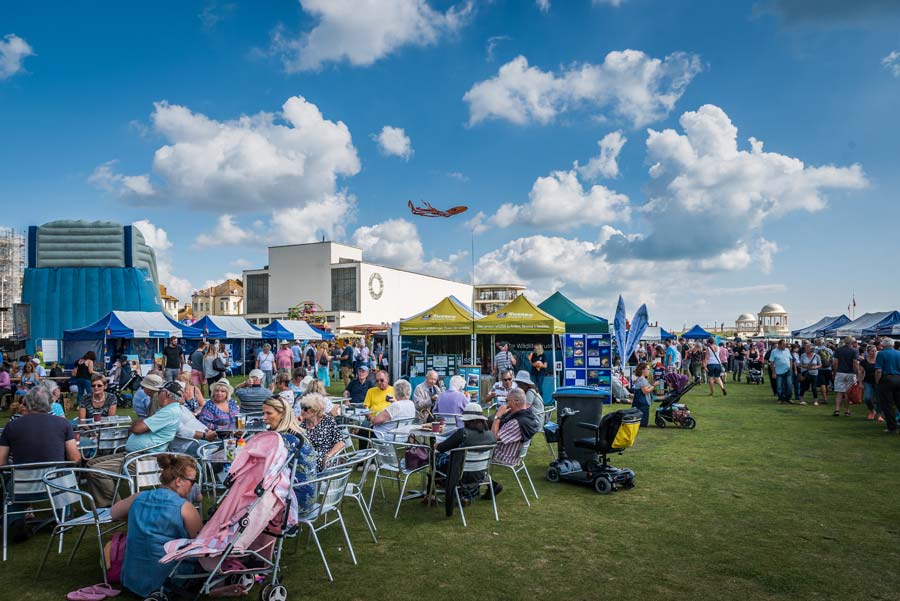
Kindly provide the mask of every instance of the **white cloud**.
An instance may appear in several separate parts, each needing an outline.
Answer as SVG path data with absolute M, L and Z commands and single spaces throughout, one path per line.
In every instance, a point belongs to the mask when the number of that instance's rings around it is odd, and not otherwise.
M 148 245 L 155 250 L 157 262 L 157 270 L 160 284 L 166 286 L 168 293 L 177 298 L 182 302 L 189 301 L 194 288 L 189 280 L 178 276 L 173 273 L 172 244 L 165 229 L 156 226 L 147 219 L 135 221 L 132 225 L 139 229 Z
M 499 43 L 503 41 L 507 41 L 513 39 L 509 36 L 505 35 L 498 35 L 489 37 L 486 45 L 486 58 L 488 62 L 492 62 L 494 58 L 494 52 L 496 47 Z
M 640 257 L 650 259 L 702 258 L 712 256 L 735 264 L 757 262 L 764 269 L 768 268 L 777 249 L 773 242 L 753 240 L 766 220 L 794 211 L 816 212 L 826 206 L 825 190 L 857 190 L 869 185 L 860 164 L 847 167 L 806 165 L 799 159 L 763 150 L 763 142 L 749 137 L 749 150 L 740 149 L 737 144 L 737 129 L 723 110 L 713 105 L 705 105 L 698 110 L 684 113 L 679 121 L 684 133 L 669 129 L 662 131 L 648 130 L 647 159 L 651 181 L 648 187 L 650 199 L 639 211 L 651 227 L 649 234 L 627 242 L 618 237 L 610 240 L 607 249 L 612 257 Z
M 679 52 L 671 54 L 662 59 L 653 58 L 638 50 L 611 51 L 601 64 L 574 64 L 555 73 L 529 66 L 527 59 L 521 55 L 500 67 L 497 76 L 475 84 L 462 98 L 469 104 L 471 126 L 488 119 L 504 119 L 519 125 L 535 122 L 545 124 L 552 122 L 558 114 L 584 107 L 596 111 L 608 110 L 617 117 L 637 127 L 659 120 L 667 116 L 690 82 L 703 69 L 698 55 Z
M 623 4 L 624 0 L 592 0 L 592 4 L 597 5 L 605 4 L 614 7 L 618 7 Z
M 377 142 L 382 153 L 388 156 L 397 156 L 408 160 L 413 152 L 410 138 L 406 134 L 404 129 L 385 125 L 379 134 L 372 134 L 372 139 Z
M 282 54 L 285 69 L 290 72 L 320 69 L 324 63 L 346 61 L 355 66 L 367 66 L 405 46 L 423 46 L 436 43 L 443 35 L 458 30 L 467 20 L 473 9 L 472 0 L 453 6 L 445 12 L 434 11 L 425 0 L 385 0 L 373 1 L 343 0 L 300 0 L 301 9 L 319 20 L 312 30 L 290 39 L 281 32 L 276 32 L 273 48 Z
M 881 61 L 882 66 L 886 69 L 896 78 L 900 78 L 900 51 L 894 50 L 884 57 Z
M 35 54 L 31 46 L 23 39 L 14 34 L 8 34 L 2 39 L 0 39 L 0 80 L 8 78 L 14 75 L 23 69 L 23 63 L 24 59 Z
M 147 174 L 134 176 L 124 175 L 114 171 L 114 167 L 117 161 L 112 160 L 97 166 L 88 179 L 89 182 L 107 191 L 122 197 L 134 196 L 139 197 L 149 197 L 156 193 Z
M 549 11 L 551 7 L 551 3 L 550 0 L 534 0 L 537 6 L 540 11 L 545 13 Z
M 447 176 L 456 180 L 464 183 L 470 181 L 470 178 L 463 173 L 458 171 L 452 171 L 447 173 Z
M 529 202 L 525 204 L 506 203 L 500 206 L 494 215 L 486 219 L 483 213 L 477 213 L 469 223 L 476 233 L 485 232 L 485 225 L 502 228 L 518 225 L 534 226 L 542 229 L 563 231 L 584 225 L 600 226 L 617 221 L 628 221 L 631 215 L 628 197 L 600 185 L 594 185 L 586 190 L 579 181 L 575 170 L 567 171 L 555 171 L 546 177 L 539 177 L 535 182 L 529 195 Z
M 584 179 L 595 180 L 602 176 L 605 178 L 615 178 L 619 176 L 619 169 L 617 160 L 620 152 L 627 140 L 620 130 L 608 134 L 601 139 L 598 143 L 600 150 L 600 156 L 591 158 L 587 165 L 579 167 L 576 162 L 576 167 Z
M 218 218 L 216 226 L 211 232 L 200 234 L 195 241 L 194 247 L 199 248 L 216 246 L 220 246 L 224 243 L 242 245 L 249 243 L 263 242 L 258 234 L 250 230 L 240 227 L 234 220 L 233 214 L 223 214 Z
M 100 187 L 129 198 L 153 195 L 156 202 L 177 200 L 193 209 L 205 209 L 219 213 L 218 227 L 228 230 L 232 243 L 257 244 L 273 239 L 289 243 L 309 242 L 324 234 L 329 236 L 341 232 L 341 224 L 354 204 L 353 196 L 338 187 L 338 179 L 359 173 L 360 162 L 348 128 L 344 123 L 325 119 L 317 106 L 297 95 L 287 100 L 278 114 L 264 112 L 227 121 L 217 121 L 186 107 L 162 102 L 155 103 L 151 119 L 155 133 L 166 139 L 167 143 L 155 151 L 152 173 L 162 183 L 154 188 L 149 175 L 129 176 L 115 173 L 112 161 L 99 166 L 88 180 Z M 250 231 L 238 226 L 231 216 L 241 212 L 271 212 L 270 233 Z M 214 231 L 201 234 L 197 246 L 214 245 L 220 236 Z M 261 225 L 253 224 L 253 230 L 265 229 Z
M 248 269 L 253 267 L 254 263 L 246 259 L 240 258 L 231 262 L 231 265 L 243 269 Z
M 367 261 L 420 272 L 440 277 L 450 277 L 456 272 L 456 263 L 468 254 L 464 252 L 454 254 L 446 259 L 434 258 L 426 260 L 423 246 L 416 225 L 404 219 L 391 219 L 375 225 L 359 227 L 353 234 L 351 243 L 361 249 L 364 257 Z

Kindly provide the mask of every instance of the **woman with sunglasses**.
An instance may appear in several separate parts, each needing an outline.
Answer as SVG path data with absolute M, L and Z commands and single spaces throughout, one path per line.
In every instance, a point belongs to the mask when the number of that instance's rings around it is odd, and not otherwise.
M 91 394 L 82 396 L 79 400 L 78 409 L 78 416 L 80 420 L 92 419 L 99 415 L 102 418 L 116 415 L 117 407 L 117 398 L 112 394 L 106 391 L 106 384 L 105 377 L 96 373 L 91 376 Z
M 270 430 L 277 432 L 281 435 L 289 453 L 294 455 L 297 460 L 294 483 L 294 490 L 297 500 L 297 509 L 299 513 L 306 513 L 312 509 L 316 496 L 314 487 L 302 485 L 307 481 L 315 478 L 317 473 L 317 455 L 303 428 L 297 419 L 290 404 L 280 396 L 270 398 L 263 402 L 263 420 Z
M 142 598 L 159 589 L 173 568 L 170 564 L 162 564 L 158 561 L 165 555 L 164 545 L 171 540 L 196 537 L 202 527 L 202 520 L 197 510 L 188 500 L 192 489 L 197 480 L 197 464 L 192 458 L 181 455 L 157 455 L 157 462 L 161 470 L 159 488 L 140 492 L 116 503 L 109 511 L 113 520 L 128 520 L 128 526 L 121 580 L 125 588 Z
M 342 450 L 345 445 L 342 433 L 333 417 L 326 413 L 327 401 L 321 394 L 313 393 L 301 397 L 297 403 L 300 413 L 299 417 L 302 425 L 306 430 L 307 436 L 317 455 L 317 470 L 322 471 L 330 459 Z

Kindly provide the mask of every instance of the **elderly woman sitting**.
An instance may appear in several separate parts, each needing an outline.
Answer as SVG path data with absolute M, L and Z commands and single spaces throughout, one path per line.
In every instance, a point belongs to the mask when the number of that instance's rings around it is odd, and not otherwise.
M 439 395 L 434 408 L 434 413 L 439 413 L 457 415 L 461 415 L 469 401 L 469 397 L 462 392 L 465 387 L 465 379 L 461 376 L 455 375 L 450 380 L 448 389 Z
M 292 411 L 292 406 L 280 397 L 273 397 L 263 402 L 263 420 L 270 429 L 280 434 L 289 454 L 293 455 L 297 461 L 294 479 L 294 491 L 296 496 L 298 512 L 302 514 L 311 510 L 315 502 L 316 494 L 315 487 L 303 485 L 309 480 L 315 479 L 317 472 L 317 455 L 303 428 Z
M 203 425 L 212 430 L 235 430 L 239 409 L 236 403 L 232 398 L 233 388 L 225 378 L 210 385 L 210 399 L 204 404 L 197 418 Z
M 60 417 L 66 417 L 63 405 L 60 401 L 61 395 L 61 391 L 55 381 L 47 379 L 41 381 L 39 386 L 45 390 L 50 394 L 52 401 L 50 412 L 52 415 Z
M 326 400 L 321 394 L 307 394 L 299 399 L 300 417 L 302 426 L 306 429 L 307 437 L 317 453 L 317 467 L 319 471 L 323 470 L 330 459 L 342 450 L 345 446 L 342 433 L 333 417 L 326 414 Z
M 412 392 L 410 383 L 406 380 L 397 380 L 393 385 L 394 395 L 388 395 L 385 397 L 388 402 L 388 406 L 370 419 L 379 438 L 383 438 L 392 428 L 390 422 L 397 420 L 408 419 L 415 419 L 416 415 L 416 411 L 414 403 L 410 400 Z

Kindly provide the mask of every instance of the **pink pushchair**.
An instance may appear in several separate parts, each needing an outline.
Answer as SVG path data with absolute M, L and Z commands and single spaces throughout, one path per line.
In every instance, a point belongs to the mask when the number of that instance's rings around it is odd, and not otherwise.
M 249 438 L 246 445 L 230 466 L 225 482 L 226 490 L 216 503 L 213 514 L 195 539 L 178 539 L 165 544 L 166 555 L 159 561 L 175 564 L 163 588 L 149 596 L 147 600 L 166 601 L 172 597 L 229 596 L 244 596 L 256 583 L 270 577 L 260 594 L 261 601 L 282 601 L 287 598 L 287 589 L 279 580 L 279 567 L 285 531 L 297 524 L 296 502 L 292 485 L 297 463 L 285 446 L 280 435 L 274 432 L 261 432 Z M 200 569 L 186 573 L 183 562 L 197 562 Z

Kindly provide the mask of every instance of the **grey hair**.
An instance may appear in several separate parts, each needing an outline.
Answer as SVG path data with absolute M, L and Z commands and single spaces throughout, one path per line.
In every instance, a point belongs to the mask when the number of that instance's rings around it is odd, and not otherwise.
M 501 378 L 504 376 L 508 375 L 514 377 L 515 373 L 510 369 L 506 369 L 501 372 L 500 376 Z
M 326 401 L 324 396 L 318 393 L 311 393 L 302 397 L 302 404 L 307 405 L 312 409 L 315 414 L 320 416 L 324 415 L 326 406 Z
M 59 387 L 55 381 L 47 379 L 45 379 L 40 382 L 39 386 L 43 388 L 52 396 L 53 392 L 59 389 Z
M 883 347 L 886 348 L 893 347 L 894 345 L 894 340 L 891 338 L 887 337 L 883 337 L 881 340 Z
M 426 374 L 426 377 L 431 376 L 432 374 L 437 377 L 439 377 L 439 374 L 434 370 L 428 370 Z
M 507 401 L 515 401 L 525 403 L 527 404 L 527 397 L 524 390 L 520 388 L 514 388 L 507 393 Z
M 48 391 L 41 387 L 35 387 L 28 391 L 24 396 L 23 402 L 30 412 L 49 413 L 51 409 L 51 404 L 52 400 Z
M 821 338 L 817 338 L 812 342 L 817 346 L 821 346 L 823 343 L 823 339 Z
M 449 389 L 457 391 L 461 391 L 465 388 L 466 380 L 462 376 L 456 375 L 451 378 L 449 384 Z
M 395 398 L 398 400 L 409 400 L 411 396 L 411 385 L 408 381 L 404 379 L 400 379 L 393 383 L 393 387 Z

